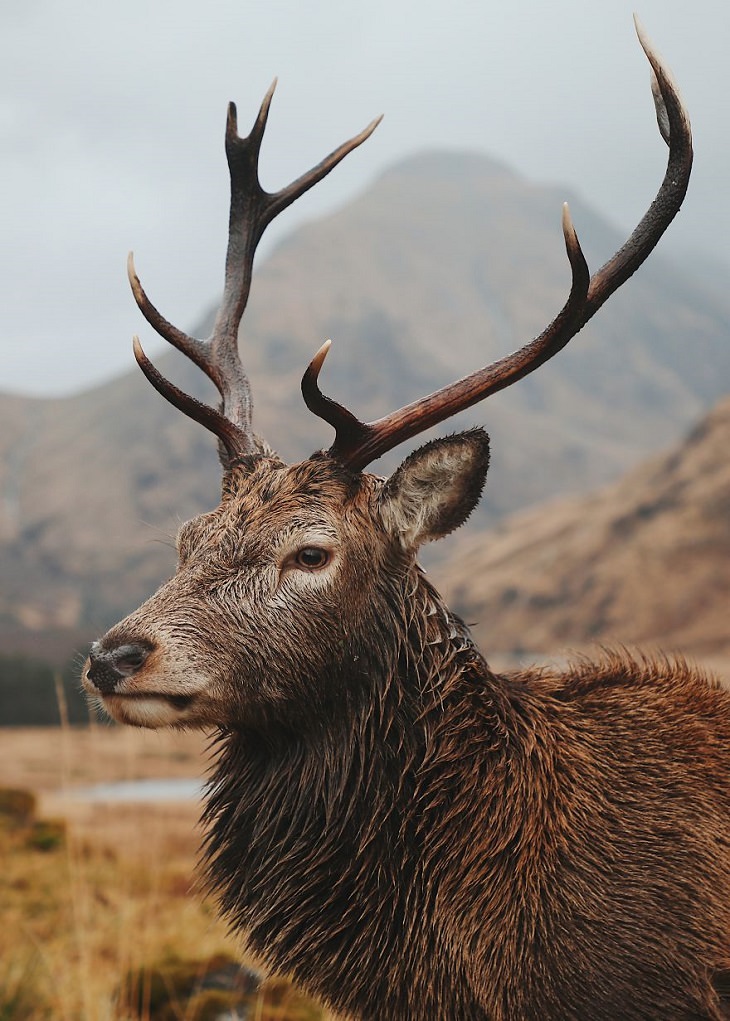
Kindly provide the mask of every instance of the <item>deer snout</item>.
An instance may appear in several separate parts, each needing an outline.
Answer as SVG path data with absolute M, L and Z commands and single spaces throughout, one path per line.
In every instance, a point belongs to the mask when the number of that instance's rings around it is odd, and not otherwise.
M 119 682 L 137 672 L 143 664 L 152 650 L 150 645 L 139 643 L 124 644 L 111 649 L 105 649 L 101 642 L 94 642 L 89 653 L 89 665 L 87 669 L 87 677 L 101 694 L 112 694 Z

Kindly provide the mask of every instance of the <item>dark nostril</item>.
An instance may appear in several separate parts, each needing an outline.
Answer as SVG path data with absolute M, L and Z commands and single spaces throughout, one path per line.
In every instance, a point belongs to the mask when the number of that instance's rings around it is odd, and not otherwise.
M 87 677 L 102 694 L 112 693 L 120 681 L 138 671 L 152 651 L 150 645 L 139 643 L 130 643 L 108 650 L 99 642 L 95 642 L 91 647 L 89 655 L 89 666 L 87 670 Z
M 127 644 L 119 647 L 111 651 L 110 655 L 117 671 L 123 676 L 129 676 L 136 672 L 143 665 L 151 650 L 147 647 L 136 644 Z

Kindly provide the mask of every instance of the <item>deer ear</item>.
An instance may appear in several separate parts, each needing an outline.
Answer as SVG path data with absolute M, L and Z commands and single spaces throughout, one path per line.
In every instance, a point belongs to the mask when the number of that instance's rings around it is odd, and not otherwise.
M 484 430 L 478 428 L 435 440 L 413 451 L 386 483 L 380 498 L 381 512 L 388 530 L 399 537 L 405 547 L 415 549 L 425 542 L 440 539 L 464 523 L 478 502 L 482 492 L 489 463 L 489 439 Z

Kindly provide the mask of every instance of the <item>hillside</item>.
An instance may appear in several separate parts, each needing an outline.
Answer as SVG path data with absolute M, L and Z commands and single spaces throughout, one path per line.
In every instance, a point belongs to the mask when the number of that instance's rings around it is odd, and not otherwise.
M 723 399 L 677 447 L 642 464 L 617 483 L 590 496 L 545 505 L 507 519 L 497 529 L 462 542 L 454 555 L 435 572 L 444 592 L 471 623 L 487 655 L 489 650 L 548 653 L 599 642 L 637 643 L 707 657 L 730 656 L 730 398 Z
M 539 331 L 564 302 L 570 280 L 559 227 L 561 201 L 568 196 L 591 265 L 598 266 L 622 241 L 609 225 L 575 198 L 525 181 L 494 161 L 467 153 L 427 153 L 396 166 L 346 209 L 296 230 L 257 270 L 241 347 L 254 384 L 256 427 L 291 460 L 331 442 L 329 427 L 306 412 L 299 394 L 299 377 L 314 351 L 328 335 L 335 341 L 322 378 L 323 389 L 371 419 L 514 348 Z M 180 521 L 217 502 L 219 476 L 212 439 L 156 395 L 135 367 L 120 379 L 64 401 L 0 397 L 0 649 L 79 646 L 145 597 L 174 565 L 169 540 Z M 476 421 L 486 424 L 493 438 L 493 464 L 482 512 L 475 525 L 555 495 L 590 490 L 676 437 L 720 395 L 730 375 L 730 301 L 696 286 L 656 255 L 569 348 L 537 374 L 449 424 L 454 429 Z M 173 352 L 158 357 L 160 368 L 194 393 L 207 393 L 199 372 Z M 139 258 L 139 272 L 154 301 L 156 287 Z M 145 345 L 155 347 L 141 322 Z M 387 472 L 393 459 L 374 467 Z

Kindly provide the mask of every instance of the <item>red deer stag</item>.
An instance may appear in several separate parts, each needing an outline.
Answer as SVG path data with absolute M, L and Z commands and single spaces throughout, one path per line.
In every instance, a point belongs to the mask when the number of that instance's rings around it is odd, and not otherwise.
M 220 506 L 182 525 L 178 536 L 179 566 L 171 581 L 91 647 L 83 683 L 115 720 L 135 726 L 215 728 L 217 757 L 206 795 L 205 873 L 227 919 L 266 968 L 289 975 L 342 1016 L 373 1021 L 545 1021 L 549 1019 L 716 1019 L 729 1016 L 726 995 L 730 962 L 730 695 L 686 665 L 612 655 L 559 672 L 532 669 L 502 676 L 490 670 L 464 623 L 449 610 L 416 564 L 417 549 L 461 526 L 480 498 L 488 466 L 488 438 L 480 428 L 432 440 L 410 455 L 386 482 L 363 469 L 397 444 L 523 377 L 560 350 L 645 260 L 680 207 L 688 182 L 692 155 L 689 123 L 669 74 L 640 33 L 654 76 L 659 124 L 669 148 L 668 170 L 655 200 L 622 249 L 591 277 L 566 209 L 563 228 L 573 279 L 566 305 L 543 333 L 520 351 L 379 420 L 367 424 L 319 391 L 317 380 L 328 346 L 319 349 L 301 384 L 307 407 L 336 429 L 333 445 L 299 464 L 287 465 L 252 431 L 250 388 L 236 349 L 257 244 L 267 224 L 372 133 L 376 121 L 287 188 L 271 195 L 259 185 L 257 165 L 272 93 L 268 92 L 249 137 L 237 136 L 235 106 L 229 108 L 226 141 L 232 193 L 224 295 L 210 341 L 190 338 L 166 321 L 146 297 L 130 261 L 131 287 L 146 321 L 212 378 L 222 397 L 221 411 L 205 405 L 164 380 L 134 341 L 140 368 L 165 398 L 218 436 L 224 471 Z

